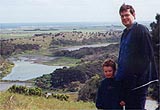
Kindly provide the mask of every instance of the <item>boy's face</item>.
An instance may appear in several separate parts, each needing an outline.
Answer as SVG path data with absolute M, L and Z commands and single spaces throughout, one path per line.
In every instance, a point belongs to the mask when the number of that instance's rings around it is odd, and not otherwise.
M 103 69 L 104 74 L 106 78 L 113 78 L 114 72 L 113 68 L 110 66 L 104 66 Z

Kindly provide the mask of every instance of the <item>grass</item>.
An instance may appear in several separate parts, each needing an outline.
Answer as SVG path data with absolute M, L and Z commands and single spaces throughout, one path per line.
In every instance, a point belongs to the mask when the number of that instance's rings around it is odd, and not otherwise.
M 28 55 L 39 55 L 50 56 L 51 54 L 52 53 L 48 50 L 46 49 L 42 49 L 42 48 L 38 50 L 30 50 L 32 51 L 28 50 L 24 51 L 18 54 L 15 54 L 11 56 L 16 57 L 17 56 L 18 57 Z
M 0 92 L 0 110 L 56 110 L 58 109 L 63 110 L 61 109 L 70 110 L 80 110 L 84 109 L 91 110 L 96 109 L 94 103 L 90 102 L 86 102 L 78 101 L 80 102 L 74 101 L 62 101 L 52 98 L 46 99 L 48 98 L 37 96 L 28 96 L 17 94 L 15 94 L 7 92 Z
M 0 66 L 0 72 L 1 70 L 0 76 L 0 80 L 4 77 L 8 75 L 12 70 L 12 69 L 14 66 L 14 64 L 10 62 L 6 61 L 4 61 Z
M 22 33 L 24 34 L 0 34 L 1 38 L 4 39 L 17 38 L 27 38 L 32 36 L 32 33 L 28 34 L 26 33 Z
M 76 66 L 80 61 L 80 59 L 78 59 L 67 57 L 60 57 L 58 58 L 53 60 L 49 62 L 44 62 L 43 64 L 55 66 L 67 66 L 71 67 L 72 66 Z
M 22 37 L 21 39 L 17 39 L 12 41 L 12 43 L 17 44 L 37 44 L 41 46 L 43 48 L 48 48 L 50 43 L 51 43 L 52 39 L 52 37 L 49 37 L 43 38 L 43 36 L 35 37 L 29 36 L 31 37 L 26 38 L 28 37 L 24 38 Z
M 27 38 L 31 37 L 35 34 L 46 33 L 52 33 L 53 34 L 61 32 L 73 32 L 73 30 L 71 29 L 62 29 L 58 30 L 54 31 L 56 30 L 52 31 L 24 31 L 20 29 L 15 29 L 17 30 L 13 30 L 3 31 L 3 33 L 0 33 L 1 38 L 5 39 L 16 38 Z M 85 28 L 87 29 L 79 29 L 74 31 L 89 32 L 99 32 L 106 31 L 105 27 L 104 29 L 95 29 L 97 28 L 93 29 L 89 29 Z

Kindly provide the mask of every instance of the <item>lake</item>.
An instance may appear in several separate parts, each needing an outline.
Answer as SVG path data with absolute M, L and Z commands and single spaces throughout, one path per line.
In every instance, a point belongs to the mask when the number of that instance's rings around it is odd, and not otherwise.
M 24 81 L 38 77 L 42 76 L 44 74 L 49 74 L 51 73 L 58 68 L 62 68 L 64 66 L 51 66 L 35 63 L 32 61 L 36 59 L 30 59 L 26 57 L 20 57 L 19 60 L 13 61 L 13 62 L 15 65 L 12 69 L 11 73 L 6 76 L 7 77 L 2 78 L 2 80 L 15 80 Z

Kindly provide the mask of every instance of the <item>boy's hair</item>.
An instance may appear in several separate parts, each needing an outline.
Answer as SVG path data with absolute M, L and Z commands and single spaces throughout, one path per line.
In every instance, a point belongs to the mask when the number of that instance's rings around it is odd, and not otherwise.
M 103 62 L 102 67 L 108 66 L 107 67 L 109 66 L 113 68 L 114 74 L 116 70 L 116 63 L 111 59 L 107 59 Z
M 122 5 L 119 10 L 119 14 L 124 11 L 127 11 L 129 9 L 131 14 L 134 15 L 135 11 L 133 7 L 130 5 L 122 4 Z

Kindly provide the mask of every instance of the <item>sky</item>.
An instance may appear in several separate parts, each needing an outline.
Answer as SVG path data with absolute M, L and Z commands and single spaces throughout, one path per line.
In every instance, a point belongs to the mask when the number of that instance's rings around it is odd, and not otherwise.
M 119 9 L 120 7 L 123 3 L 132 5 L 135 9 L 136 13 L 136 20 L 139 21 L 155 21 L 155 17 L 158 12 L 160 15 L 160 0 L 0 0 L 0 23 L 18 23 L 39 22 L 120 22 Z

